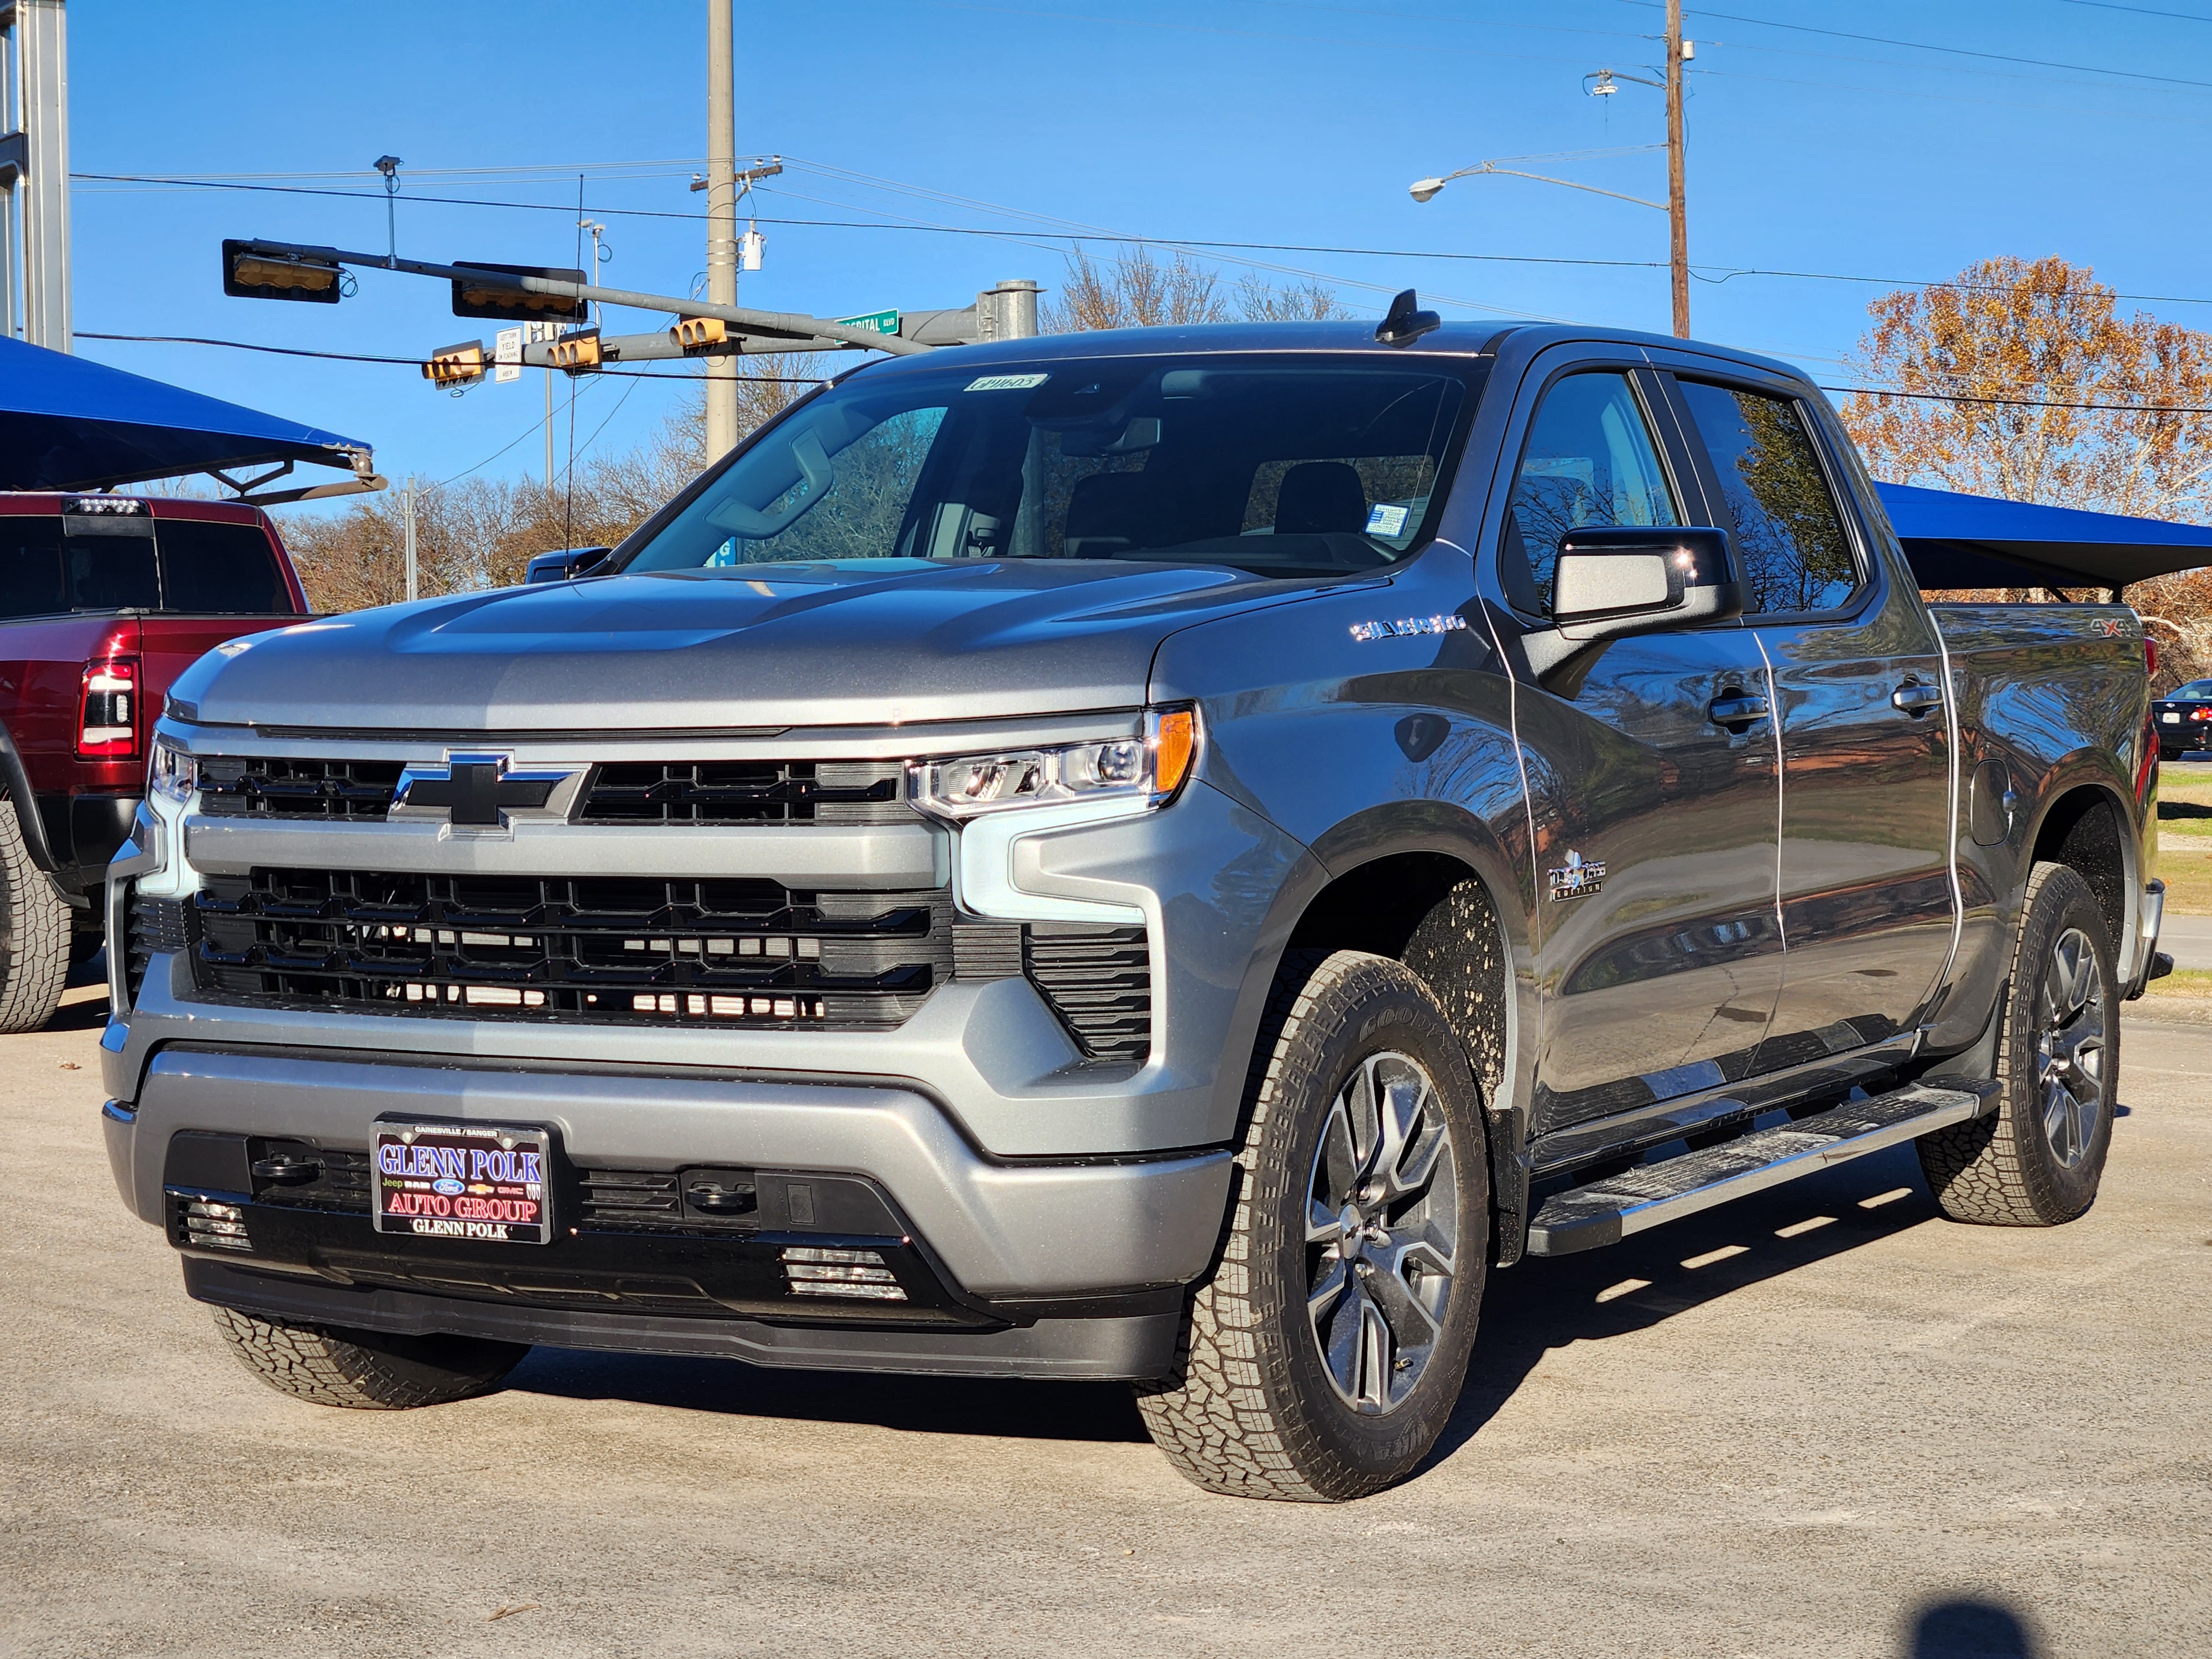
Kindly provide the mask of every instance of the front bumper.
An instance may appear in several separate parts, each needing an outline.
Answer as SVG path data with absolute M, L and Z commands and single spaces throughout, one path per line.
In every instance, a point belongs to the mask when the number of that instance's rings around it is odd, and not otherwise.
M 912 1089 L 762 1082 L 744 1079 L 477 1065 L 392 1063 L 370 1056 L 169 1048 L 154 1059 L 135 1104 L 110 1102 L 103 1119 L 111 1164 L 123 1195 L 143 1220 L 167 1224 L 173 1139 L 179 1133 L 277 1138 L 349 1152 L 365 1151 L 376 1118 L 548 1124 L 575 1165 L 647 1171 L 712 1166 L 775 1172 L 783 1179 L 854 1176 L 881 1191 L 897 1224 L 940 1268 L 952 1297 L 1003 1322 L 1184 1285 L 1203 1272 L 1219 1234 L 1231 1169 L 1226 1151 L 1056 1164 L 990 1161 L 975 1151 L 933 1103 Z M 530 1267 L 552 1272 L 582 1247 L 567 1240 L 527 1249 Z M 348 1249 L 375 1254 L 379 1239 L 362 1214 Z M 234 1194 L 240 1188 L 192 1172 L 181 1186 Z M 323 1273 L 328 1265 L 294 1250 L 285 1263 Z

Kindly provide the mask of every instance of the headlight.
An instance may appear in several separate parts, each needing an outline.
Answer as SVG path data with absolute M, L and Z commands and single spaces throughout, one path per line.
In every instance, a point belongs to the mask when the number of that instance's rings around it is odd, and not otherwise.
M 1147 711 L 1143 737 L 914 763 L 909 769 L 911 797 L 921 811 L 958 821 L 1006 810 L 1119 799 L 1152 807 L 1164 806 L 1175 797 L 1194 768 L 1199 735 L 1194 708 L 1183 707 Z
M 197 787 L 197 759 L 164 738 L 156 737 L 149 768 L 149 793 L 152 797 L 180 805 L 188 802 Z

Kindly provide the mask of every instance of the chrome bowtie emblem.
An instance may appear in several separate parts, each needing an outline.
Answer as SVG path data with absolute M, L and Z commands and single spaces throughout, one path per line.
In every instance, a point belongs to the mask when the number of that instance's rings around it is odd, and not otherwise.
M 1549 893 L 1553 902 L 1593 895 L 1601 891 L 1607 872 L 1607 864 L 1599 860 L 1584 860 L 1577 852 L 1571 849 L 1567 854 L 1564 866 L 1549 871 Z
M 455 829 L 497 830 L 509 827 L 508 810 L 541 811 L 548 807 L 556 791 L 577 775 L 568 769 L 510 771 L 512 756 L 495 753 L 455 753 L 443 764 L 409 765 L 401 775 L 388 817 L 395 820 L 443 819 Z

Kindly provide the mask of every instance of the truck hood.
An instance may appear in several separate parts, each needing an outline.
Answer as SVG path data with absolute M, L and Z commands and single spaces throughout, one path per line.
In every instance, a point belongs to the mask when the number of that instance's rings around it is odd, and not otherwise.
M 316 620 L 219 647 L 176 682 L 172 696 L 201 722 L 351 729 L 502 732 L 793 727 L 982 719 L 1141 706 L 1158 642 L 1193 623 L 1310 590 L 1221 568 L 1080 562 L 868 561 L 642 574 L 495 591 Z

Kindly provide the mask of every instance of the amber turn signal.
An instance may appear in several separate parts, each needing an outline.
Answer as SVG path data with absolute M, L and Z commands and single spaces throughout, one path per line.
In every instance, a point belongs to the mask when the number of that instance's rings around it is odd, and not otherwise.
M 1152 729 L 1147 736 L 1152 750 L 1154 799 L 1161 805 L 1177 793 L 1191 770 L 1196 752 L 1197 725 L 1194 709 L 1187 707 L 1156 711 L 1147 717 Z

